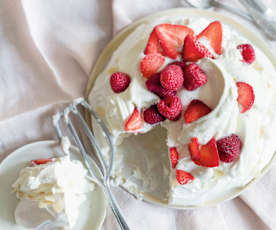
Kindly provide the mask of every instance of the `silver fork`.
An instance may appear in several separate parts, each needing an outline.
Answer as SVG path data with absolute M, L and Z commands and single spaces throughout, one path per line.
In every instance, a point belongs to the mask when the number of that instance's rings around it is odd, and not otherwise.
M 94 110 L 92 108 L 83 98 L 78 98 L 71 103 L 63 112 L 60 112 L 53 116 L 53 123 L 60 141 L 66 135 L 63 135 L 64 131 L 61 127 L 61 123 L 64 122 L 68 128 L 80 150 L 83 160 L 87 168 L 89 173 L 103 189 L 108 200 L 111 208 L 122 230 L 128 230 L 130 229 L 123 215 L 111 190 L 110 185 L 110 178 L 113 166 L 114 156 L 114 149 L 112 137 L 110 133 L 105 125 Z M 109 165 L 105 160 L 102 153 L 100 148 L 92 132 L 86 122 L 81 112 L 80 113 L 80 108 L 87 110 L 91 114 L 98 124 L 102 130 L 105 137 L 109 145 L 111 151 Z M 78 119 L 78 124 L 82 127 L 85 134 L 86 135 L 95 151 L 95 156 L 97 160 L 91 158 L 95 164 L 96 169 L 100 172 L 100 177 L 98 174 L 92 166 L 91 166 L 87 151 L 83 143 L 71 118 L 74 116 Z

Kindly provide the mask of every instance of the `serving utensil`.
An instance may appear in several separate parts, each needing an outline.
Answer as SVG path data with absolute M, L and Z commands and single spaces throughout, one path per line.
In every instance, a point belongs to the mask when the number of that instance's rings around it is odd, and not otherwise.
M 123 215 L 111 190 L 110 185 L 110 178 L 113 166 L 114 158 L 114 149 L 112 137 L 110 133 L 105 125 L 90 105 L 82 98 L 78 98 L 71 103 L 65 110 L 54 115 L 53 119 L 53 123 L 60 141 L 66 136 L 64 128 L 61 127 L 64 125 L 68 128 L 80 150 L 83 160 L 87 168 L 89 173 L 103 189 L 108 200 L 111 208 L 122 230 L 128 230 L 130 229 Z M 108 163 L 104 158 L 103 154 L 97 141 L 94 135 L 90 129 L 82 114 L 83 110 L 85 110 L 89 112 L 95 120 L 103 132 L 104 137 L 105 137 L 110 148 L 110 159 Z M 95 151 L 95 153 L 91 158 L 95 164 L 96 168 L 99 173 L 91 166 L 90 161 L 88 157 L 90 155 L 78 132 L 79 130 L 83 134 L 85 134 L 91 145 Z
M 258 1 L 254 0 L 239 0 L 241 4 L 245 7 L 248 12 L 248 13 L 243 12 L 239 10 L 221 2 L 222 1 L 214 0 L 184 0 L 190 7 L 201 8 L 206 9 L 212 7 L 219 7 L 223 9 L 227 10 L 247 20 L 256 24 L 264 33 L 270 40 L 276 40 L 276 21 L 270 19 L 269 16 L 271 13 L 271 9 Z

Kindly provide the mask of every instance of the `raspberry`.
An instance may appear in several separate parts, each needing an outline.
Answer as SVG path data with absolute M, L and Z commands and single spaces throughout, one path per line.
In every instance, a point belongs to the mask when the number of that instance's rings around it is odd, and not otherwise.
M 187 64 L 183 61 L 176 61 L 170 64 L 173 65 L 177 65 L 180 66 L 184 71 L 184 69 L 186 65 Z
M 186 89 L 191 91 L 194 90 L 203 85 L 208 81 L 208 78 L 204 71 L 196 64 L 192 63 L 194 64 L 188 64 L 190 65 L 186 66 L 184 76 L 185 74 L 185 79 L 184 86 Z
M 144 121 L 150 124 L 153 124 L 161 122 L 165 120 L 165 116 L 164 118 L 159 112 L 157 108 L 157 105 L 153 105 L 151 106 L 144 111 Z
M 250 64 L 255 61 L 255 53 L 253 47 L 249 44 L 242 44 L 237 47 L 241 52 L 242 58 L 243 56 L 243 61 L 249 64 Z
M 124 91 L 129 85 L 131 81 L 130 76 L 125 73 L 120 72 L 116 72 L 112 74 L 110 78 L 110 84 L 112 89 L 115 93 L 119 93 Z
M 240 139 L 237 135 L 233 134 L 230 136 L 228 136 L 221 139 L 217 141 L 217 146 L 219 153 L 220 160 L 228 163 L 233 161 L 240 155 L 242 146 L 242 143 Z
M 182 110 L 182 103 L 179 97 L 175 96 L 168 96 L 170 97 L 166 97 L 164 100 L 160 100 L 160 101 L 157 106 L 160 113 L 162 115 L 170 120 L 176 120 L 180 117 Z
M 155 74 L 151 76 L 146 82 L 147 89 L 152 92 L 159 96 L 160 98 L 164 98 L 168 96 L 173 96 L 177 93 L 174 91 L 165 89 L 161 86 L 160 81 L 160 74 Z
M 177 65 L 169 65 L 163 70 L 162 71 L 160 77 L 160 82 L 163 87 L 164 88 L 166 89 L 175 91 L 181 88 L 183 84 L 184 80 L 183 71 L 181 67 Z

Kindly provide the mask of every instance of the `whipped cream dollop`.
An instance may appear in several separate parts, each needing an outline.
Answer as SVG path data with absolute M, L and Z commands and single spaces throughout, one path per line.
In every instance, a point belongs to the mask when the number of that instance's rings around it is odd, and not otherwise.
M 17 198 L 20 199 L 15 211 L 15 219 L 17 224 L 27 228 L 43 230 L 62 229 L 71 229 L 77 221 L 80 209 L 80 205 L 86 200 L 86 194 L 94 189 L 94 185 L 87 180 L 87 171 L 83 166 L 81 162 L 77 160 L 70 160 L 70 156 L 66 154 L 64 157 L 59 157 L 45 164 L 37 165 L 26 167 L 21 170 L 17 179 L 12 186 L 16 193 Z M 63 142 L 66 152 L 69 144 L 67 142 Z
M 203 86 L 193 91 L 181 90 L 177 93 L 181 99 L 184 110 L 193 99 L 199 99 L 212 108 L 212 112 L 189 125 L 184 122 L 183 116 L 177 121 L 171 121 L 167 120 L 160 125 L 154 126 L 145 123 L 139 134 L 124 131 L 124 124 L 135 108 L 141 111 L 159 102 L 160 98 L 146 89 L 145 80 L 140 71 L 139 64 L 144 56 L 144 50 L 151 32 L 155 25 L 166 23 L 185 25 L 193 29 L 196 34 L 200 33 L 212 20 L 205 18 L 191 18 L 172 16 L 170 17 L 162 17 L 154 21 L 140 25 L 124 40 L 113 54 L 109 62 L 97 79 L 89 97 L 89 101 L 106 124 L 113 136 L 116 149 L 114 175 L 114 181 L 118 183 L 139 197 L 143 197 L 145 193 L 171 205 L 186 205 L 195 206 L 209 204 L 226 199 L 243 188 L 253 179 L 259 176 L 264 168 L 271 160 L 276 149 L 276 135 L 274 131 L 276 127 L 276 72 L 271 62 L 260 49 L 228 25 L 222 23 L 223 31 L 222 47 L 223 51 L 221 55 L 216 55 L 215 59 L 201 59 L 198 64 L 208 76 L 208 82 Z M 188 147 L 191 137 L 197 137 L 200 144 L 205 144 L 214 136 L 216 140 L 234 133 L 239 136 L 242 142 L 242 151 L 239 158 L 231 163 L 220 162 L 219 167 L 209 168 L 196 165 L 191 159 Z M 238 94 L 236 85 L 238 81 L 246 82 L 254 88 L 255 100 L 253 107 L 244 114 L 240 113 L 239 106 L 237 102 Z M 176 180 L 175 171 L 169 164 L 168 147 L 177 147 L 179 154 L 179 160 L 176 169 L 181 169 L 191 173 L 195 179 L 190 183 L 181 186 Z M 111 74 L 118 71 L 127 73 L 131 78 L 130 86 L 123 92 L 116 95 L 112 90 L 109 81 Z M 250 65 L 242 61 L 242 57 L 237 45 L 251 43 L 255 50 L 256 60 Z M 94 121 L 93 123 L 94 131 L 108 158 L 108 148 Z M 166 57 L 166 61 L 160 70 L 175 60 Z M 212 52 L 211 47 L 205 39 L 200 41 Z

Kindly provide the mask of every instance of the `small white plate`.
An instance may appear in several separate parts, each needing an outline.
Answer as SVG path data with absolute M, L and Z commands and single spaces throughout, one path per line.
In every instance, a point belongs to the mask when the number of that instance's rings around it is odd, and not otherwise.
M 26 145 L 18 149 L 9 155 L 0 165 L 0 230 L 27 230 L 15 224 L 14 211 L 18 202 L 18 200 L 12 192 L 11 186 L 18 176 L 21 169 L 29 164 L 31 160 L 42 158 L 48 158 L 58 156 L 62 156 L 63 152 L 56 141 L 42 141 Z M 104 193 L 100 187 L 96 185 L 95 190 L 89 193 L 87 197 L 87 201 L 81 205 L 79 217 L 77 223 L 72 230 L 96 230 L 100 229 L 105 217 L 107 204 Z M 76 147 L 71 147 L 71 159 L 81 160 L 80 154 Z

